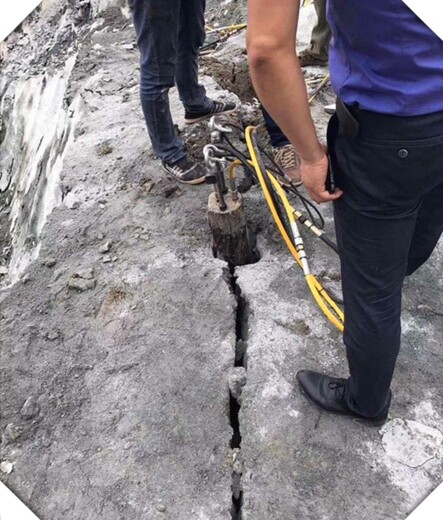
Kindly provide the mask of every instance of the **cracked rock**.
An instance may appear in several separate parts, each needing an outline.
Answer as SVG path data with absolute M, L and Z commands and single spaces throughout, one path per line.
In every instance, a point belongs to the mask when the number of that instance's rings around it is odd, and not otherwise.
M 391 458 L 409 467 L 416 468 L 420 467 L 430 460 L 443 458 L 443 434 L 438 430 L 415 421 L 395 419 L 385 425 L 380 431 L 382 435 L 382 445 L 387 455 Z
M 40 408 L 37 402 L 37 398 L 30 396 L 25 402 L 20 412 L 20 414 L 23 418 L 28 420 L 33 418 L 37 416 L 39 414 Z
M 246 384 L 247 380 L 246 369 L 243 367 L 233 367 L 230 372 L 229 377 L 229 382 L 228 380 L 229 388 L 230 392 L 233 398 L 240 401 L 243 388 Z

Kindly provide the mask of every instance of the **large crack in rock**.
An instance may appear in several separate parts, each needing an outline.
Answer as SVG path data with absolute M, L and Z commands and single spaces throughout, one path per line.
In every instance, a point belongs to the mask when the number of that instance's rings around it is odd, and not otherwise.
M 49 92 L 57 93 L 50 134 L 37 136 L 42 126 L 34 126 L 31 149 L 40 158 L 39 140 L 49 145 L 64 117 L 59 104 L 69 117 L 74 99 L 81 101 L 81 118 L 69 130 L 70 137 L 51 159 L 63 150 L 63 167 L 47 170 L 47 178 L 60 179 L 60 189 L 40 235 L 39 257 L 24 267 L 21 279 L 1 292 L 1 367 L 0 461 L 11 462 L 13 473 L 0 475 L 0 479 L 42 518 L 93 519 L 155 518 L 230 520 L 232 503 L 232 431 L 229 421 L 228 375 L 235 358 L 235 299 L 225 282 L 224 263 L 211 258 L 205 209 L 209 188 L 185 189 L 166 178 L 153 158 L 139 104 L 137 51 L 130 45 L 135 34 L 120 10 L 110 10 L 104 20 L 84 20 L 71 44 L 78 57 L 66 83 L 59 82 L 67 55 L 65 46 L 58 47 L 40 63 L 39 33 L 46 42 L 48 26 L 68 21 L 59 1 L 55 1 L 23 38 L 35 38 L 34 46 L 19 64 L 20 49 L 10 48 L 3 70 L 11 92 L 23 88 L 23 95 L 15 97 L 10 121 L 19 119 L 21 102 L 28 99 L 28 85 L 46 87 L 39 102 L 36 88 L 34 102 L 40 107 Z M 187 134 L 197 143 L 210 140 L 206 126 L 200 125 Z M 171 105 L 179 123 L 182 109 L 174 92 Z M 210 93 L 224 94 L 215 83 L 205 79 Z M 38 73 L 29 79 L 26 66 L 35 62 Z M 34 112 L 47 117 L 47 110 Z M 12 134 L 2 136 L 10 142 Z

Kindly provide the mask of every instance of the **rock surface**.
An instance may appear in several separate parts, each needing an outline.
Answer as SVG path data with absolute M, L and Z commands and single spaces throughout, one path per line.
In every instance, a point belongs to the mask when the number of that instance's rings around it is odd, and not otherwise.
M 46 0 L 43 12 L 35 14 L 2 48 L 0 91 L 0 328 L 0 460 L 3 464 L 0 479 L 43 520 L 159 520 L 301 520 L 400 520 L 442 480 L 443 387 L 441 243 L 428 265 L 406 283 L 403 346 L 395 379 L 392 418 L 382 430 L 367 429 L 356 423 L 320 414 L 301 398 L 293 378 L 300 367 L 346 375 L 346 363 L 340 336 L 327 322 L 314 304 L 301 275 L 284 248 L 257 187 L 245 187 L 245 209 L 262 257 L 257 264 L 236 269 L 233 277 L 223 262 L 213 259 L 206 213 L 209 187 L 180 187 L 163 174 L 147 137 L 138 97 L 138 58 L 126 3 L 119 0 L 68 1 Z M 204 83 L 212 96 L 238 100 L 237 96 L 222 90 L 217 81 L 235 90 L 227 63 L 233 55 L 242 80 L 238 93 L 243 101 L 235 123 L 256 122 L 259 114 L 247 82 L 243 33 L 237 34 L 206 59 Z M 339 289 L 339 263 L 331 252 L 308 235 L 306 243 L 313 270 L 335 290 Z M 171 92 L 171 109 L 192 155 L 199 159 L 210 134 L 205 125 L 184 129 L 182 107 L 175 91 Z M 208 23 L 221 26 L 245 20 L 245 1 L 208 2 Z M 334 100 L 327 87 L 313 104 L 313 114 L 322 135 L 327 121 L 321 106 Z M 314 15 L 312 6 L 302 11 L 300 47 L 307 45 Z M 310 82 L 326 71 L 312 68 L 305 73 Z M 328 233 L 332 233 L 333 219 L 323 208 Z M 23 162 L 11 161 L 23 151 Z M 41 118 L 52 132 L 42 131 Z

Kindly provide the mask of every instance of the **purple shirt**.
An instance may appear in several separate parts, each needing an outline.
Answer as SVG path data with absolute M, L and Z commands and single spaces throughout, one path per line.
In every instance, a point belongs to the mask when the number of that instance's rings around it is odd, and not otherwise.
M 443 111 L 443 41 L 433 32 L 400 0 L 328 0 L 328 17 L 333 35 L 330 52 L 330 65 L 332 85 L 336 94 L 347 104 L 358 104 L 362 109 L 380 113 L 404 116 L 421 115 Z

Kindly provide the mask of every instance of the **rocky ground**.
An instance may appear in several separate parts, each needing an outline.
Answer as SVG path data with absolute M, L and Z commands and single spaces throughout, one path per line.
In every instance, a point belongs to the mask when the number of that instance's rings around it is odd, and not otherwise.
M 138 101 L 138 57 L 126 4 L 114 0 L 85 2 L 47 1 L 1 49 L 0 112 L 0 278 L 0 479 L 43 520 L 116 519 L 227 520 L 332 519 L 338 517 L 354 520 L 403 519 L 443 478 L 443 326 L 441 300 L 443 243 L 428 264 L 405 285 L 403 346 L 394 383 L 394 401 L 389 422 L 381 429 L 368 429 L 356 423 L 321 414 L 302 399 L 293 382 L 298 368 L 318 368 L 346 375 L 346 363 L 339 335 L 318 312 L 300 274 L 279 239 L 257 185 L 245 194 L 246 213 L 261 254 L 260 262 L 230 271 L 225 263 L 213 257 L 205 210 L 210 187 L 185 188 L 165 177 L 150 147 Z M 239 32 L 202 57 L 203 81 L 212 95 L 242 101 L 235 122 L 243 125 L 260 121 L 247 73 L 243 33 Z M 331 283 L 339 278 L 339 263 L 321 243 L 305 238 L 315 272 Z M 208 24 L 221 26 L 245 21 L 245 2 L 208 2 Z M 175 92 L 170 96 L 173 115 L 195 158 L 210 136 L 205 124 L 184 130 L 182 109 Z M 322 133 L 328 120 L 321 107 L 334 99 L 327 87 L 313 104 L 313 114 Z M 301 45 L 307 44 L 313 9 L 303 9 Z M 334 225 L 329 210 L 323 210 L 330 234 Z M 314 69 L 307 71 L 308 82 L 325 73 Z

